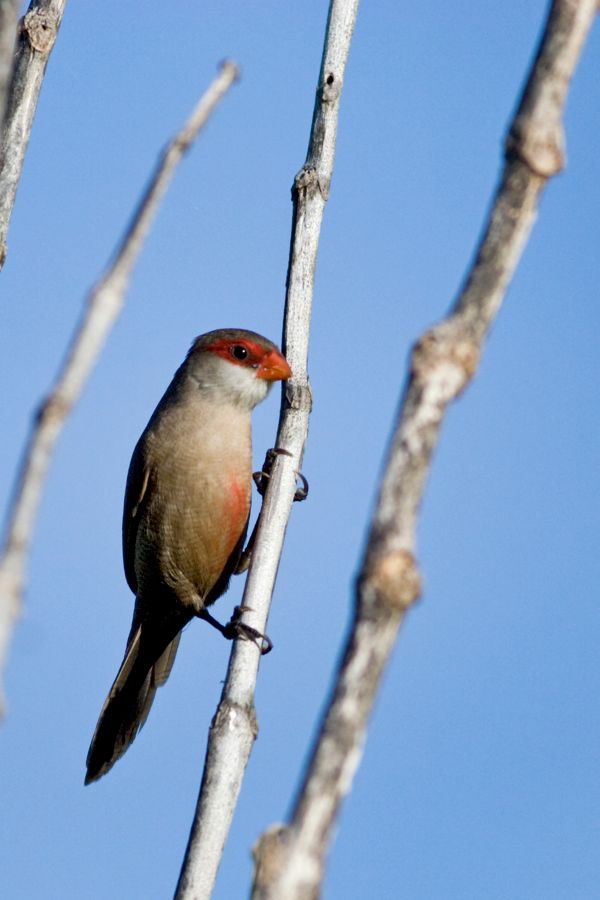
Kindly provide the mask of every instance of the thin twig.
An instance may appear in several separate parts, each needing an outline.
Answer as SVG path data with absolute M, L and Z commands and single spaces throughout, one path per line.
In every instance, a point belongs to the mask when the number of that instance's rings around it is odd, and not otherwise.
M 53 448 L 65 420 L 77 400 L 102 348 L 107 336 L 121 309 L 131 273 L 164 193 L 180 160 L 238 75 L 237 66 L 227 61 L 197 105 L 189 119 L 164 150 L 129 226 L 115 253 L 113 260 L 101 279 L 88 296 L 81 320 L 74 334 L 52 390 L 37 410 L 23 455 L 13 500 L 10 508 L 3 553 L 0 563 L 0 674 L 4 668 L 10 639 L 21 606 L 28 551 L 39 504 Z
M 251 565 L 242 602 L 251 612 L 244 615 L 248 623 L 264 634 L 272 594 L 308 431 L 311 396 L 307 373 L 308 343 L 314 278 L 321 225 L 333 170 L 339 105 L 345 70 L 359 0 L 331 0 L 306 163 L 295 178 L 293 192 L 294 205 L 283 336 L 283 348 L 294 374 L 284 391 L 276 445 L 289 453 L 276 455 L 261 512 Z M 211 725 L 201 787 L 189 841 L 176 892 L 176 900 L 199 900 L 210 896 L 256 731 L 254 696 L 259 660 L 258 651 L 254 645 L 238 640 L 232 651 L 226 680 L 218 709 Z
M 33 0 L 19 24 L 13 71 L 6 106 L 6 113 L 2 132 L 0 152 L 0 268 L 4 265 L 7 249 L 6 239 L 24 159 L 29 140 L 41 87 L 49 57 L 55 42 L 67 0 Z
M 432 457 L 447 406 L 464 390 L 477 369 L 483 342 L 501 303 L 534 221 L 538 200 L 547 180 L 563 167 L 562 114 L 568 86 L 598 5 L 596 0 L 555 0 L 506 144 L 506 161 L 486 228 L 468 277 L 448 317 L 421 337 L 413 349 L 410 374 L 404 394 L 357 583 L 354 622 L 346 644 L 341 666 L 289 824 L 270 828 L 258 843 L 254 897 L 263 900 L 313 900 L 319 895 L 332 828 L 343 797 L 348 792 L 361 757 L 368 722 L 383 671 L 395 641 L 400 623 L 420 593 L 420 578 L 414 558 L 418 511 Z
M 13 66 L 17 21 L 20 5 L 20 0 L 0 0 L 0 127 L 2 127 Z

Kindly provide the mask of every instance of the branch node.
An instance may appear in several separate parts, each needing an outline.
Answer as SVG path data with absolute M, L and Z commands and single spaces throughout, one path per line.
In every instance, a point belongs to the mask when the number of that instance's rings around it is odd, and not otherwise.
M 312 393 L 310 385 L 308 381 L 302 382 L 292 378 L 285 383 L 285 398 L 287 405 L 290 409 L 298 411 L 305 410 L 309 412 L 312 410 Z
M 449 399 L 458 396 L 465 388 L 477 370 L 480 358 L 481 350 L 475 338 L 461 322 L 457 328 L 457 319 L 451 319 L 432 328 L 423 335 L 413 347 L 411 363 L 412 377 L 423 385 L 428 381 L 433 370 L 449 366 L 458 371 L 458 378 L 453 380 L 454 384 Z
M 249 724 L 253 740 L 257 739 L 259 731 L 257 716 L 253 704 L 243 705 L 237 704 L 228 699 L 224 699 L 220 704 L 210 726 L 211 735 L 220 731 L 228 731 L 236 728 L 240 720 Z
M 289 828 L 282 824 L 276 823 L 269 827 L 259 838 L 252 847 L 252 856 L 255 864 L 253 890 L 253 897 L 261 897 L 263 893 L 268 891 L 269 886 L 277 881 L 283 873 L 287 854 Z
M 49 10 L 37 8 L 25 14 L 22 25 L 22 29 L 26 35 L 32 49 L 41 54 L 48 54 L 52 48 L 55 41 L 59 22 L 59 16 Z
M 378 605 L 390 610 L 394 610 L 404 613 L 417 601 L 421 593 L 421 579 L 414 555 L 406 550 L 401 549 L 387 552 L 373 560 L 369 560 L 360 580 L 358 596 L 374 598 Z
M 295 177 L 292 192 L 292 197 L 294 200 L 314 195 L 320 187 L 318 174 L 315 166 L 309 164 L 302 167 Z
M 58 393 L 48 396 L 39 406 L 35 415 L 35 420 L 38 425 L 42 423 L 61 422 L 66 418 L 72 406 L 70 402 Z
M 337 79 L 332 71 L 325 73 L 321 87 L 322 95 L 322 101 L 325 103 L 333 103 L 339 98 L 342 87 L 341 79 Z
M 506 138 L 505 153 L 508 162 L 512 158 L 517 157 L 527 165 L 534 175 L 547 179 L 559 173 L 564 167 L 566 163 L 565 138 L 563 128 L 559 120 L 552 122 L 536 121 L 524 116 L 517 116 Z

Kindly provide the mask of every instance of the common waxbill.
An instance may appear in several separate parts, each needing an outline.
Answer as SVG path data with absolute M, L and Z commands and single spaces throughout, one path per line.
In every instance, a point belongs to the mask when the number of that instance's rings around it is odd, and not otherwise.
M 104 775 L 129 747 L 147 717 L 158 687 L 165 683 L 173 664 L 182 628 L 195 616 L 207 619 L 224 631 L 205 610 L 225 591 L 242 553 L 250 511 L 252 474 L 250 413 L 265 398 L 273 382 L 288 379 L 292 373 L 283 355 L 271 341 L 253 332 L 239 329 L 222 329 L 198 336 L 160 401 L 133 452 L 126 484 L 123 520 L 123 554 L 126 579 L 136 598 L 133 619 L 123 662 L 103 706 L 87 757 L 86 785 Z

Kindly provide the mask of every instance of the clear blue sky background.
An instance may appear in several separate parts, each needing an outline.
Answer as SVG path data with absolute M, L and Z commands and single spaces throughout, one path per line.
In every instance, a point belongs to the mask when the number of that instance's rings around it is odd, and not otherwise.
M 164 900 L 174 890 L 194 808 L 209 728 L 230 647 L 201 622 L 187 628 L 173 673 L 137 742 L 104 780 L 83 789 L 84 759 L 98 713 L 121 658 L 133 604 L 120 567 L 120 524 L 123 487 L 131 449 L 194 335 L 219 326 L 246 326 L 279 340 L 291 214 L 290 185 L 305 156 L 326 15 L 327 2 L 117 2 L 70 2 L 46 78 L 9 237 L 9 257 L 0 278 L 1 498 L 5 505 L 33 409 L 53 378 L 87 291 L 102 270 L 166 138 L 180 125 L 226 55 L 239 61 L 244 75 L 179 171 L 139 263 L 122 316 L 57 449 L 35 537 L 25 612 L 17 630 L 8 673 L 8 716 L 2 727 L 0 893 L 8 899 Z M 472 386 L 449 413 L 426 494 L 418 540 L 425 592 L 403 629 L 374 715 L 363 762 L 343 810 L 328 869 L 325 897 L 430 900 L 589 900 L 598 891 L 598 786 L 599 382 L 600 38 L 594 31 L 576 75 L 567 109 L 568 169 L 546 189 L 535 229 Z M 266 826 L 286 816 L 348 625 L 352 584 L 412 341 L 447 310 L 471 256 L 499 172 L 503 135 L 539 35 L 546 2 L 400 4 L 381 0 L 361 7 L 344 88 L 335 174 L 319 252 L 310 367 L 315 400 L 304 470 L 311 483 L 310 501 L 294 508 L 268 630 L 276 649 L 262 664 L 256 701 L 260 727 L 215 892 L 217 900 L 246 896 L 251 873 L 250 846 Z M 255 463 L 273 442 L 279 400 L 274 395 L 256 414 Z M 239 578 L 215 610 L 226 619 L 243 588 Z

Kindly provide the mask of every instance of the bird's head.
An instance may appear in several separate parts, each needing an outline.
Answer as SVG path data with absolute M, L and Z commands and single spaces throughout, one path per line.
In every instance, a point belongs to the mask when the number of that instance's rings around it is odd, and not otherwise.
M 236 405 L 251 409 L 264 399 L 273 383 L 290 378 L 292 373 L 286 359 L 271 341 L 257 333 L 240 329 L 220 329 L 200 336 L 193 342 L 184 364 L 186 374 L 197 382 L 200 388 L 208 394 L 214 395 L 219 399 L 228 400 Z

